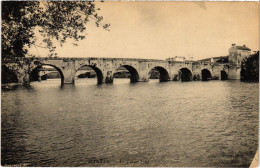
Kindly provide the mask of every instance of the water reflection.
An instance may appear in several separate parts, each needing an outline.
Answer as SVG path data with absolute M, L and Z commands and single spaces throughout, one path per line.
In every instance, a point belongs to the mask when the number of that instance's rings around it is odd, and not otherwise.
M 71 90 L 69 89 L 74 90 L 75 89 L 75 85 L 73 84 L 62 84 L 64 85 L 60 85 L 60 90 L 67 90 L 65 89 Z
M 2 85 L 1 89 L 3 90 L 1 91 L 7 92 L 7 91 L 22 90 L 33 91 L 33 88 L 29 85 L 23 85 L 13 84 L 9 85 L 11 84 L 5 84 L 7 85 Z

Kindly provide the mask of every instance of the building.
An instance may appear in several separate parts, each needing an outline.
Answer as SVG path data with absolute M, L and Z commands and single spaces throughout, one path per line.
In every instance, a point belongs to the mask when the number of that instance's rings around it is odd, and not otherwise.
M 240 46 L 235 45 L 237 44 L 232 44 L 231 48 L 229 50 L 229 63 L 235 64 L 238 67 L 240 67 L 242 62 L 244 58 L 249 57 L 247 56 L 251 55 L 251 49 L 249 49 L 246 45 Z
M 229 55 L 227 56 L 222 56 L 209 58 L 198 60 L 200 62 L 218 63 L 230 63 L 239 67 L 241 66 L 242 60 L 250 55 L 251 55 L 251 49 L 250 49 L 245 45 L 242 46 L 238 46 L 234 44 L 232 44 L 231 48 L 229 50 Z
M 216 57 L 208 58 L 199 60 L 197 61 L 202 62 L 217 63 L 228 63 L 228 61 L 229 57 L 227 56 L 218 56 L 220 57 Z
M 165 60 L 170 61 L 184 62 L 186 60 L 185 57 L 177 56 L 169 58 L 168 58 Z

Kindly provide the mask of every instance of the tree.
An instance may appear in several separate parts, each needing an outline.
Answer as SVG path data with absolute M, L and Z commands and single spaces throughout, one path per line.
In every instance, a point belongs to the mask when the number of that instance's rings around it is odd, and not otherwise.
M 259 51 L 255 53 L 256 54 L 251 55 L 247 58 L 242 61 L 241 67 L 241 71 L 240 73 L 242 82 L 243 81 L 258 81 L 259 79 Z
M 51 53 L 51 56 L 55 55 L 55 46 L 53 42 L 55 39 L 61 46 L 69 38 L 73 38 L 76 42 L 85 38 L 84 32 L 86 29 L 86 24 L 92 19 L 94 19 L 97 27 L 103 26 L 102 27 L 108 30 L 110 24 L 101 24 L 103 17 L 98 15 L 96 12 L 97 10 L 93 1 L 2 1 L 2 49 L 2 59 L 16 57 L 23 57 L 27 54 L 28 50 L 27 48 L 32 46 L 48 48 Z M 43 39 L 43 46 L 36 43 L 37 38 L 35 32 L 38 31 Z

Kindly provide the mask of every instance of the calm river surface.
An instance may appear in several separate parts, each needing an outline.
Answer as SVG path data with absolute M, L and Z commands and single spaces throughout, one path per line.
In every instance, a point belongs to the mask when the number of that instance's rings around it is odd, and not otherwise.
M 258 143 L 258 83 L 243 83 L 239 81 L 177 82 L 169 82 L 161 83 L 157 80 L 130 84 L 129 79 L 115 79 L 114 84 L 96 86 L 96 79 L 79 79 L 75 85 L 65 85 L 61 88 L 59 80 L 51 80 L 31 83 L 31 88 L 22 87 L 2 92 L 1 135 L 1 155 L 2 165 L 9 165 L 18 164 L 26 166 L 140 166 L 144 167 L 153 166 L 197 166 L 201 167 L 205 166 L 238 167 L 249 166 L 256 152 Z

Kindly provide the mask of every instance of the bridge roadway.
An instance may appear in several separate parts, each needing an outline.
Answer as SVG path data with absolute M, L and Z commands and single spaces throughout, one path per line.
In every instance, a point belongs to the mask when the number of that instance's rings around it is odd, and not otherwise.
M 107 83 L 113 83 L 113 75 L 119 67 L 124 67 L 131 73 L 130 82 L 144 82 L 149 81 L 150 74 L 149 72 L 153 69 L 159 70 L 160 76 L 160 81 L 175 81 L 180 80 L 184 81 L 195 80 L 220 79 L 226 75 L 230 79 L 238 79 L 239 70 L 238 68 L 226 63 L 217 63 L 205 62 L 187 61 L 181 62 L 177 61 L 173 61 L 150 59 L 121 58 L 66 58 L 58 57 L 60 58 L 37 57 L 17 57 L 7 60 L 2 60 L 2 65 L 9 69 L 17 76 L 18 84 L 26 85 L 30 84 L 30 76 L 37 74 L 43 65 L 48 65 L 54 67 L 60 73 L 61 77 L 61 83 L 75 83 L 75 79 L 76 73 L 81 67 L 86 66 L 92 68 L 96 72 L 97 76 L 97 82 L 100 83 L 106 82 Z

